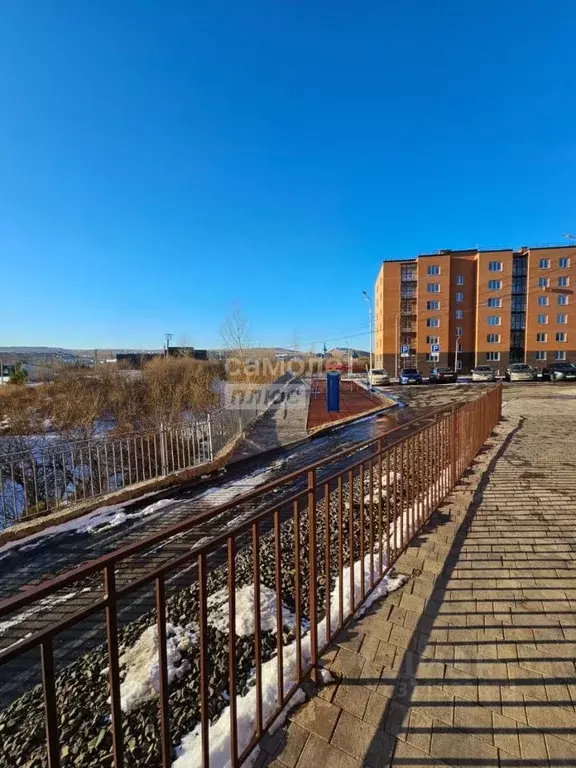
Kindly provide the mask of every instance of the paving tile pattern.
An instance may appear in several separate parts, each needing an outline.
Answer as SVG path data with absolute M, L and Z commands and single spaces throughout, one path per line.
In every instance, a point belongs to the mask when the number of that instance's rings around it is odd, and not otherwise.
M 400 766 L 407 768 L 446 766 L 493 768 L 576 766 L 576 439 L 573 428 L 576 401 L 561 397 L 518 399 L 505 406 L 505 421 L 473 468 L 398 562 L 398 570 L 411 575 L 408 583 L 342 632 L 322 661 L 332 672 L 335 681 L 320 688 L 309 685 L 310 699 L 295 711 L 273 739 L 265 740 L 257 764 L 288 768 L 322 765 L 336 768 Z

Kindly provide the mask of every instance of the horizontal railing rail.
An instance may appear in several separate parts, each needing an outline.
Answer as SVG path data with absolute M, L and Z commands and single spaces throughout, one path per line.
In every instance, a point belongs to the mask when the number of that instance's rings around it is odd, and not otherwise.
M 101 692 L 80 731 L 94 735 L 87 746 L 93 764 L 171 766 L 181 755 L 184 764 L 239 766 L 247 757 L 308 675 L 316 679 L 323 650 L 371 594 L 383 593 L 382 579 L 455 485 L 500 418 L 502 385 L 494 385 L 479 397 L 458 407 L 436 411 L 404 434 L 381 437 L 347 448 L 206 513 L 199 518 L 179 524 L 0 603 L 0 617 L 14 621 L 14 615 L 57 595 L 99 573 L 104 579 L 92 601 L 80 611 L 55 622 L 0 653 L 0 669 L 38 647 L 41 651 L 43 690 L 35 690 L 28 709 L 9 706 L 7 716 L 12 727 L 10 744 L 16 743 L 20 727 L 29 753 L 18 753 L 26 762 L 42 764 L 47 753 L 50 768 L 71 765 L 68 723 L 73 702 L 58 697 L 72 666 L 75 682 L 80 676 L 86 697 L 97 688 Z M 157 567 L 120 584 L 119 580 L 125 560 L 210 519 L 297 479 L 302 480 L 289 495 L 234 523 Z M 82 659 L 57 671 L 58 637 L 104 610 L 107 641 L 93 652 L 106 675 L 84 680 Z M 149 585 L 154 587 L 154 606 L 138 624 L 137 633 L 130 624 L 118 629 L 123 604 Z M 135 666 L 142 671 L 141 647 L 154 637 L 156 675 L 143 700 L 138 700 L 133 683 Z M 45 744 L 25 741 L 26 728 L 40 728 L 44 719 Z M 186 587 L 186 610 L 181 587 L 174 586 L 185 572 L 192 574 Z M 173 668 L 176 640 L 180 666 Z

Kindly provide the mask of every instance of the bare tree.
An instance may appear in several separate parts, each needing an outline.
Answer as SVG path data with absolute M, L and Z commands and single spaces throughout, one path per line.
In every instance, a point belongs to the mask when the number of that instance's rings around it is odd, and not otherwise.
M 224 322 L 221 328 L 221 336 L 225 347 L 228 351 L 227 357 L 234 359 L 234 377 L 241 379 L 250 379 L 249 363 L 251 348 L 251 335 L 249 322 L 242 312 L 238 305 L 234 304 L 231 312 Z M 228 366 L 229 370 L 232 366 Z

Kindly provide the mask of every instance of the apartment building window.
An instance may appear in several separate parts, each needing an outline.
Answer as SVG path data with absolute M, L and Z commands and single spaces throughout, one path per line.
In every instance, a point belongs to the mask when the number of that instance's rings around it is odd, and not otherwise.
M 545 351 L 537 351 L 535 354 L 535 359 L 538 360 L 546 360 L 547 358 L 547 352 Z
M 500 334 L 490 333 L 491 334 L 487 334 L 487 343 L 500 343 L 501 339 L 501 335 Z
M 568 296 L 566 295 L 558 295 L 557 300 L 558 305 L 560 306 L 564 306 L 568 305 Z
M 537 323 L 540 324 L 547 324 L 548 322 L 548 316 L 545 314 L 541 314 L 537 315 Z
M 427 352 L 429 353 L 425 353 L 425 361 L 428 362 L 438 362 L 439 358 L 439 357 L 438 353 L 431 353 Z
M 439 337 L 437 336 L 427 336 L 426 339 L 426 344 L 435 344 L 439 343 Z
M 501 298 L 497 297 L 492 297 L 487 299 L 487 306 L 491 308 L 499 308 L 502 306 L 502 302 Z
M 488 267 L 489 271 L 494 272 L 499 272 L 503 270 L 503 263 L 500 261 L 493 261 L 489 262 Z
M 427 322 L 426 320 L 427 327 L 439 327 L 440 323 L 440 322 L 439 318 L 435 317 L 430 317 L 432 318 L 427 318 Z
M 486 360 L 488 361 L 495 362 L 500 361 L 500 352 L 486 352 Z
M 567 287 L 569 284 L 569 278 L 566 276 L 559 276 L 557 281 L 559 287 Z
M 502 286 L 502 281 L 500 280 L 489 280 L 488 283 L 488 289 L 491 290 L 501 290 Z
M 542 288 L 544 288 L 549 287 L 550 279 L 546 277 L 540 277 L 538 280 L 538 286 Z
M 464 277 L 460 275 L 458 275 L 456 279 L 456 285 L 460 286 L 464 285 Z
M 548 296 L 540 295 L 537 302 L 539 306 L 548 306 L 549 304 L 549 298 Z
M 561 361 L 566 360 L 566 351 L 564 350 L 560 350 L 555 352 L 555 358 L 557 361 Z
M 438 265 L 428 265 L 427 268 L 427 275 L 433 276 L 434 275 L 440 275 L 440 266 Z
M 536 341 L 541 343 L 545 343 L 547 340 L 547 334 L 548 333 L 540 332 L 536 334 Z
M 556 315 L 556 320 L 558 324 L 566 324 L 567 322 L 567 315 L 565 314 L 560 313 Z
M 456 365 L 456 370 L 458 370 L 458 371 L 462 369 L 462 360 L 460 359 L 458 359 Z
M 488 315 L 487 320 L 488 325 L 495 326 L 497 326 L 501 324 L 501 317 L 499 316 L 489 316 Z
M 427 310 L 439 310 L 440 306 L 440 302 L 437 300 L 429 300 L 431 301 L 427 301 Z
M 463 319 L 463 315 L 464 316 L 463 310 L 458 309 L 457 311 L 456 309 L 456 319 Z
M 570 265 L 570 258 L 566 257 L 563 257 L 559 259 L 559 267 L 562 268 L 568 268 Z
M 559 342 L 566 342 L 567 338 L 567 333 L 565 332 L 557 332 L 556 335 L 556 341 Z
M 546 258 L 541 258 L 539 262 L 539 267 L 542 269 L 546 269 L 550 268 L 550 259 Z
M 458 303 L 462 303 L 464 300 L 464 294 L 460 292 L 456 293 L 456 302 Z
M 427 292 L 432 293 L 436 293 L 440 292 L 440 284 L 438 283 L 427 283 Z
M 460 327 L 456 327 L 456 336 L 459 337 L 462 335 L 462 328 Z

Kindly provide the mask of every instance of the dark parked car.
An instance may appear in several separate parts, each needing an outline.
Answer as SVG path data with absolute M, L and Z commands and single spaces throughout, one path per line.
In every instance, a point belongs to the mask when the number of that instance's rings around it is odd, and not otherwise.
M 456 383 L 457 379 L 457 374 L 452 368 L 446 367 L 436 367 L 431 370 L 429 376 L 429 383 Z
M 400 371 L 399 380 L 399 384 L 409 384 L 413 383 L 418 384 L 422 384 L 422 375 L 417 369 L 413 368 L 404 368 Z
M 576 380 L 576 368 L 573 364 L 566 362 L 555 362 L 557 363 L 552 363 L 546 366 L 542 369 L 542 376 L 543 380 L 553 381 Z

